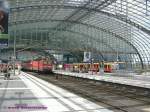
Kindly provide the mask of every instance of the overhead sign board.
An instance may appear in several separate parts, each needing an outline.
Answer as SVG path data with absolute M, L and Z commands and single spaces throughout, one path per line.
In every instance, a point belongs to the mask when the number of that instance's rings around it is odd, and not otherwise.
M 8 20 L 9 8 L 6 6 L 8 6 L 5 0 L 4 1 L 0 0 L 0 47 L 4 47 L 8 46 L 8 41 L 9 37 L 8 32 Z

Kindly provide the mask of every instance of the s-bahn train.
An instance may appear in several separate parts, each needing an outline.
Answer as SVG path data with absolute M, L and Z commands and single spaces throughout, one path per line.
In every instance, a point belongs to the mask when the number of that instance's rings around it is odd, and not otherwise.
M 66 64 L 63 65 L 64 70 L 75 72 L 79 72 L 86 73 L 90 71 L 95 72 L 99 72 L 99 69 L 102 68 L 103 68 L 104 72 L 112 73 L 113 72 L 119 69 L 119 65 L 124 64 L 126 63 L 122 62 L 116 62 L 118 63 L 114 62 L 105 62 L 103 63 L 80 63 Z
M 38 59 L 34 60 L 26 61 L 22 63 L 22 70 L 30 71 L 37 72 L 51 73 L 53 68 L 53 64 L 52 60 L 50 60 L 46 58 L 42 59 Z

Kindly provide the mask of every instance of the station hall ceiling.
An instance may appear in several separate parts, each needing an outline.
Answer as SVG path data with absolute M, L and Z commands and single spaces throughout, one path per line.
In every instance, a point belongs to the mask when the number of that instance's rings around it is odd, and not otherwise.
M 14 43 L 13 42 L 15 36 L 17 40 L 17 47 L 23 47 L 33 45 L 38 48 L 43 47 L 49 49 L 68 50 L 77 51 L 75 50 L 97 52 L 101 54 L 101 55 L 112 54 L 116 55 L 118 53 L 123 60 L 126 54 L 127 58 L 132 58 L 132 62 L 137 62 L 149 64 L 150 58 L 150 1 L 148 0 L 7 0 L 10 7 L 9 22 L 10 43 Z

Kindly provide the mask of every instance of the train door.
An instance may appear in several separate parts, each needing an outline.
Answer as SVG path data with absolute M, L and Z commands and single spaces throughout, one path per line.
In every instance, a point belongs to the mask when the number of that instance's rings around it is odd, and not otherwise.
M 111 64 L 105 64 L 104 67 L 104 72 L 108 72 L 111 73 L 112 72 L 112 68 Z
M 44 60 L 43 59 L 38 61 L 39 65 L 39 71 L 42 72 L 44 68 Z
M 99 63 L 96 63 L 94 64 L 95 72 L 98 72 L 99 70 Z
M 83 64 L 79 64 L 79 72 L 83 72 L 83 67 L 84 65 Z

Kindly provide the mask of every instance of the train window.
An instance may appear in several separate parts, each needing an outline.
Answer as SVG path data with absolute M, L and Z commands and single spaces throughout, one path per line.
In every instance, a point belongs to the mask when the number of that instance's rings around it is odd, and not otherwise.
M 43 64 L 48 64 L 48 61 L 43 61 Z
M 108 65 L 104 65 L 105 69 L 107 66 Z

